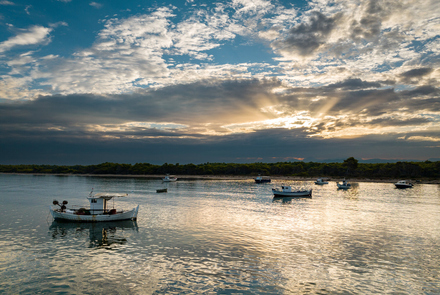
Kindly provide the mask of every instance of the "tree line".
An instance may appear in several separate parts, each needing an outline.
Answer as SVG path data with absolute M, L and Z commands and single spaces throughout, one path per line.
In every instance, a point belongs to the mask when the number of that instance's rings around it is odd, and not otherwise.
M 233 163 L 218 163 L 188 164 L 180 165 L 179 163 L 173 164 L 154 165 L 147 163 L 126 164 L 112 163 L 108 162 L 96 165 L 75 165 L 71 166 L 57 165 L 0 165 L 0 173 L 28 173 L 33 174 L 37 173 L 50 174 L 99 174 L 122 175 L 160 175 L 165 174 L 188 175 L 225 175 L 254 176 L 259 174 L 270 176 L 327 177 L 387 178 L 436 178 L 440 177 L 440 161 L 381 163 L 359 163 L 355 158 L 351 157 L 340 163 L 298 162 L 256 163 L 241 164 Z

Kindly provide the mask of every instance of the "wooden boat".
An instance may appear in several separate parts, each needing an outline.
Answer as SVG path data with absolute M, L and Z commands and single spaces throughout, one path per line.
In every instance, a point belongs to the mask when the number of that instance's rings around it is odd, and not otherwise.
M 259 173 L 258 177 L 255 178 L 255 182 L 258 183 L 270 183 L 271 181 L 272 180 L 268 177 L 261 176 Z
M 323 180 L 322 178 L 318 178 L 315 182 L 315 184 L 320 185 L 328 184 L 328 182 Z
M 281 189 L 272 189 L 272 191 L 274 195 L 274 197 L 307 197 L 311 198 L 312 196 L 312 189 L 306 190 L 296 189 L 292 189 L 292 187 L 290 186 L 281 186 Z
M 166 193 L 167 192 L 167 188 L 162 188 L 164 189 L 157 189 L 156 192 L 159 193 Z
M 408 182 L 405 180 L 401 180 L 396 183 L 395 184 L 396 188 L 412 188 L 413 186 L 413 184 L 409 182 Z
M 110 209 L 107 205 L 109 200 L 115 197 L 125 197 L 129 194 L 98 194 L 92 195 L 93 190 L 87 198 L 90 204 L 90 209 L 83 208 L 75 209 L 70 209 L 65 206 L 69 203 L 66 200 L 61 203 L 55 200 L 53 201 L 53 205 L 60 207 L 55 209 L 50 206 L 50 212 L 54 220 L 61 221 L 84 222 L 102 222 L 126 220 L 136 220 L 139 208 L 139 204 L 137 207 L 130 210 L 118 210 L 114 208 Z
M 341 185 L 338 181 L 337 185 L 338 189 L 349 189 L 353 186 L 349 183 L 344 179 Z
M 162 177 L 163 182 L 172 182 L 177 181 L 177 178 L 175 177 L 171 177 L 167 174 L 163 179 Z

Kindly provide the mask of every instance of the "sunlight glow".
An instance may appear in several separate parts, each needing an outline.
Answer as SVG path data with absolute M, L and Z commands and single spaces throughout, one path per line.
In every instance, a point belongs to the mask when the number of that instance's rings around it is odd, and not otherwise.
M 318 119 L 312 117 L 308 115 L 308 112 L 304 111 L 305 112 L 300 112 L 293 116 L 283 117 L 261 121 L 249 122 L 237 124 L 232 124 L 221 126 L 233 133 L 247 133 L 252 132 L 256 130 L 271 129 L 276 128 L 291 129 L 304 128 L 310 128 Z

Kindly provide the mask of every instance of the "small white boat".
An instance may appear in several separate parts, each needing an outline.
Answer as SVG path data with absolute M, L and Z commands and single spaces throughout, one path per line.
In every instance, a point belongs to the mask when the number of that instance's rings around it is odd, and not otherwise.
M 60 207 L 55 209 L 50 206 L 50 212 L 54 220 L 61 221 L 59 220 L 78 222 L 101 222 L 127 220 L 136 220 L 139 208 L 139 204 L 137 207 L 130 210 L 117 210 L 113 208 L 110 209 L 107 205 L 109 200 L 115 197 L 124 197 L 129 195 L 127 194 L 98 194 L 92 195 L 92 191 L 87 199 L 90 201 L 90 208 L 69 209 L 65 207 L 68 203 L 66 200 L 61 203 L 55 200 L 53 201 L 53 205 Z
M 401 180 L 396 183 L 395 184 L 396 188 L 412 188 L 413 186 L 413 184 L 409 182 L 408 182 L 405 180 Z
M 323 180 L 322 178 L 318 178 L 315 182 L 315 184 L 320 185 L 328 184 L 328 182 Z
M 341 185 L 338 181 L 337 185 L 338 189 L 349 189 L 353 186 L 349 183 L 344 179 Z
M 269 177 L 261 176 L 259 173 L 258 177 L 255 178 L 255 182 L 258 183 L 270 183 L 271 181 L 271 179 Z
M 162 182 L 172 182 L 177 181 L 177 178 L 175 177 L 171 177 L 167 174 L 162 180 L 164 181 Z
M 294 189 L 293 190 L 291 186 L 281 186 L 281 189 L 272 189 L 272 191 L 274 195 L 274 197 L 307 197 L 311 198 L 312 196 L 312 189 L 306 190 Z

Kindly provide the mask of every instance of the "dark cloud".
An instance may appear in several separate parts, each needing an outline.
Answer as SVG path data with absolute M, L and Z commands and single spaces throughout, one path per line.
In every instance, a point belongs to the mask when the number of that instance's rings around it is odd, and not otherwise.
M 353 89 L 360 89 L 377 88 L 381 87 L 381 84 L 377 82 L 372 82 L 364 81 L 358 78 L 356 79 L 348 79 L 344 81 L 337 83 L 328 85 L 326 88 L 331 89 L 344 89 L 348 90 Z
M 342 14 L 337 14 L 331 17 L 328 17 L 317 11 L 313 11 L 308 23 L 302 23 L 294 27 L 289 31 L 289 35 L 285 40 L 276 42 L 273 45 L 280 50 L 289 52 L 296 53 L 302 56 L 307 56 L 311 55 L 326 43 L 328 37 L 335 27 L 338 20 L 341 18 Z
M 373 40 L 379 37 L 381 32 L 382 22 L 389 17 L 390 13 L 399 5 L 395 3 L 376 0 L 370 0 L 367 4 L 366 8 L 363 12 L 362 17 L 360 21 L 354 20 L 351 24 L 351 39 L 359 42 L 364 39 L 367 40 Z
M 404 91 L 402 94 L 406 96 L 414 97 L 430 95 L 438 95 L 440 94 L 440 90 L 439 89 L 432 86 L 426 85 L 427 86 L 422 86 L 418 87 L 413 90 L 409 91 Z
M 228 116 L 234 116 L 250 117 L 255 114 L 247 113 L 245 110 L 255 106 L 259 99 L 271 99 L 275 96 L 270 92 L 273 88 L 281 85 L 279 81 L 271 80 L 260 81 L 256 80 L 248 81 L 226 81 L 222 83 L 199 82 L 194 84 L 173 86 L 154 91 L 150 90 L 142 91 L 129 95 L 108 95 L 104 96 L 88 94 L 76 95 L 65 95 L 43 96 L 35 100 L 17 103 L 5 104 L 0 104 L 0 123 L 7 124 L 51 124 L 56 125 L 61 124 L 74 125 L 123 123 L 129 121 L 156 122 L 177 122 L 182 124 L 218 120 L 227 120 Z
M 313 158 L 317 160 L 322 160 L 332 158 L 340 158 L 344 159 L 351 155 L 357 158 L 396 158 L 407 159 L 409 154 L 413 157 L 423 155 L 421 160 L 438 156 L 438 148 L 427 148 L 425 143 L 414 141 L 406 141 L 399 139 L 400 135 L 378 135 L 347 139 L 331 139 L 307 138 L 303 130 L 274 129 L 254 132 L 249 134 L 231 135 L 206 142 L 196 142 L 192 139 L 184 140 L 169 139 L 155 140 L 132 140 L 126 139 L 102 141 L 91 138 L 85 138 L 74 140 L 53 139 L 43 138 L 19 139 L 15 138 L 0 145 L 0 164 L 57 164 L 70 165 L 81 164 L 86 165 L 106 162 L 133 163 L 146 162 L 155 164 L 172 163 L 177 163 L 234 162 L 238 163 L 255 162 L 274 162 L 285 161 L 294 158 Z
M 407 83 L 411 84 L 412 83 L 417 83 L 419 79 L 433 72 L 433 69 L 429 67 L 424 67 L 426 68 L 419 68 L 410 70 L 405 72 L 400 75 L 401 80 L 403 83 Z
M 411 90 L 397 92 L 393 89 L 382 89 L 379 82 L 364 81 L 360 79 L 350 79 L 327 86 L 292 88 L 287 92 L 276 94 L 271 90 L 283 85 L 277 80 L 228 81 L 213 83 L 209 82 L 175 86 L 155 91 L 147 91 L 126 95 L 103 96 L 89 95 L 44 96 L 32 101 L 13 102 L 0 104 L 0 163 L 90 164 L 108 161 L 133 163 L 140 162 L 162 163 L 167 162 L 233 162 L 254 159 L 261 161 L 296 157 L 301 158 L 316 157 L 316 153 L 325 158 L 344 158 L 355 146 L 358 157 L 371 158 L 384 157 L 396 147 L 395 140 L 403 135 L 383 134 L 376 137 L 359 135 L 359 139 L 323 139 L 316 135 L 323 131 L 338 131 L 353 127 L 379 128 L 390 126 L 421 126 L 434 123 L 432 116 L 413 116 L 418 113 L 440 111 L 439 89 L 429 86 L 424 86 Z M 287 129 L 263 129 L 249 133 L 241 133 L 219 136 L 220 132 L 227 133 L 220 126 L 231 123 L 262 121 L 276 115 L 263 114 L 261 108 L 267 106 L 281 106 L 286 115 L 307 112 L 317 119 L 323 111 L 325 116 L 311 127 Z M 415 141 L 410 141 L 406 150 L 433 157 L 436 148 L 428 148 Z M 217 135 L 199 132 L 203 128 L 208 128 L 217 128 Z M 126 124 L 131 122 L 151 122 L 157 125 Z M 419 132 L 414 132 L 413 136 L 424 136 Z M 389 115 L 398 111 L 399 117 Z M 297 118 L 296 124 L 306 120 Z M 182 126 L 177 126 L 165 124 L 171 122 Z M 374 145 L 383 145 L 376 149 Z

